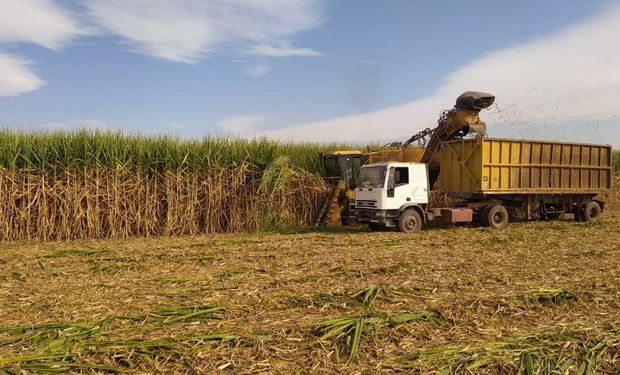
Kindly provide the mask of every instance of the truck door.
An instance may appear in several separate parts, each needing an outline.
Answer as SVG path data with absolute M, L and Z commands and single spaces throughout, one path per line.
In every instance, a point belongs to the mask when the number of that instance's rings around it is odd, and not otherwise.
M 403 205 L 408 203 L 421 204 L 428 202 L 427 180 L 426 173 L 426 168 L 422 165 L 415 165 L 413 166 L 391 167 L 388 172 L 387 196 L 386 203 L 386 209 L 398 209 Z
M 387 193 L 386 204 L 386 209 L 397 209 L 407 202 L 408 197 L 411 201 L 410 186 L 409 187 L 410 174 L 409 167 L 391 167 L 388 171 Z
M 428 203 L 429 190 L 428 189 L 428 177 L 426 165 L 422 164 L 417 164 L 410 167 L 410 187 L 412 202 L 419 204 L 424 204 Z

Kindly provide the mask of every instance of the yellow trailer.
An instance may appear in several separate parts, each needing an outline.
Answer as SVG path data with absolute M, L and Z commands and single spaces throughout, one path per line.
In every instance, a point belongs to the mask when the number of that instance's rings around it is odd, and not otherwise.
M 440 160 L 441 167 L 440 190 L 449 193 L 465 192 L 487 194 L 526 193 L 559 194 L 575 193 L 586 194 L 596 194 L 611 189 L 612 173 L 612 151 L 610 145 L 600 145 L 560 142 L 483 138 L 445 142 L 441 145 Z
M 536 216 L 545 219 L 557 218 L 563 213 L 573 213 L 577 220 L 594 222 L 598 220 L 605 203 L 596 197 L 610 191 L 612 182 L 612 146 L 576 143 L 509 139 L 476 138 L 442 142 L 438 158 L 441 164 L 439 183 L 439 189 L 450 196 L 461 199 L 463 204 L 474 209 L 483 223 L 492 225 L 495 219 L 501 223 L 507 222 L 506 213 L 515 218 L 529 218 Z M 497 210 L 501 211 L 499 216 L 494 216 Z

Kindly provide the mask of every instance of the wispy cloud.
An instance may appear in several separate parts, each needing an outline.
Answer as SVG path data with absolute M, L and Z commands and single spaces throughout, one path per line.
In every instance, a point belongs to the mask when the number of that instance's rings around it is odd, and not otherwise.
M 31 63 L 21 58 L 6 54 L 0 54 L 0 96 L 14 96 L 36 90 L 46 83 L 28 68 Z
M 281 45 L 276 46 L 270 45 L 258 45 L 248 48 L 245 54 L 251 55 L 273 57 L 311 57 L 318 56 L 322 55 L 322 53 L 312 49 L 308 48 L 300 48 L 291 46 L 289 43 L 286 43 Z
M 119 131 L 125 131 L 119 127 L 112 126 L 105 122 L 93 119 L 64 119 L 62 120 L 36 123 L 11 123 L 5 125 L 10 128 L 23 131 L 52 132 L 58 131 L 69 132 L 80 130 L 89 130 L 93 131 L 100 130 L 106 131 L 110 130 Z
M 64 46 L 72 39 L 87 32 L 80 28 L 70 15 L 66 11 L 51 0 L 0 0 L 0 45 L 6 45 L 16 43 L 30 43 L 40 45 L 50 49 L 57 50 Z M 39 89 L 44 84 L 44 80 L 38 77 L 30 68 L 31 63 L 23 58 L 0 52 L 0 96 L 14 96 Z
M 269 73 L 271 69 L 272 68 L 268 65 L 264 63 L 259 63 L 255 64 L 251 64 L 244 67 L 243 72 L 248 75 L 254 77 L 260 77 L 265 75 Z
M 279 45 L 288 46 L 291 40 L 297 33 L 317 27 L 322 22 L 323 4 L 324 0 L 299 0 L 295 1 L 279 0 L 179 0 L 175 1 L 161 0 L 88 0 L 83 2 L 91 19 L 109 33 L 123 37 L 130 45 L 130 49 L 155 57 L 177 62 L 192 63 L 202 58 L 206 53 L 223 45 L 239 45 L 244 50 L 255 48 L 259 51 L 266 46 Z M 301 48 L 293 49 L 289 47 L 289 53 L 310 54 L 313 50 Z M 277 57 L 277 48 L 271 50 L 263 50 Z
M 261 114 L 247 114 L 245 115 L 233 116 L 221 120 L 217 125 L 220 128 L 226 133 L 237 136 L 251 136 L 256 134 L 258 126 L 265 124 L 266 120 L 267 120 L 265 116 Z
M 0 43 L 23 42 L 37 44 L 53 50 L 57 50 L 64 46 L 76 36 L 87 34 L 86 30 L 80 27 L 67 11 L 59 6 L 53 0 L 0 0 Z
M 360 64 L 369 65 L 375 65 L 376 63 L 374 61 L 366 59 L 358 58 L 354 58 L 353 61 Z
M 122 38 L 130 50 L 166 60 L 185 63 L 193 63 L 205 56 L 208 52 L 221 47 L 258 57 L 315 56 L 320 53 L 311 49 L 292 47 L 291 41 L 297 33 L 317 27 L 321 23 L 325 0 L 176 0 L 75 0 L 82 4 L 81 11 L 71 12 L 69 7 L 63 7 L 53 0 L 0 0 L 0 46 L 18 43 L 31 43 L 55 50 L 59 50 L 77 37 L 98 33 L 116 35 Z M 28 62 L 21 58 L 6 54 L 0 54 L 0 96 L 17 95 L 38 89 L 45 83 L 30 69 Z M 267 74 L 271 68 L 266 62 L 249 62 L 243 71 L 250 76 L 258 77 Z M 80 17 L 85 22 L 77 22 Z
M 620 93 L 620 46 L 617 37 L 620 33 L 620 6 L 614 6 L 597 16 L 563 31 L 534 42 L 493 52 L 464 66 L 450 74 L 436 92 L 426 97 L 401 105 L 371 112 L 298 125 L 265 133 L 270 137 L 287 139 L 327 141 L 332 140 L 364 141 L 376 139 L 401 139 L 436 122 L 439 110 L 452 107 L 456 96 L 467 90 L 479 90 L 494 93 L 497 97 L 498 106 L 483 115 L 488 124 L 514 124 L 526 126 L 533 123 L 557 126 L 568 121 L 578 122 L 612 118 L 619 113 L 618 100 Z

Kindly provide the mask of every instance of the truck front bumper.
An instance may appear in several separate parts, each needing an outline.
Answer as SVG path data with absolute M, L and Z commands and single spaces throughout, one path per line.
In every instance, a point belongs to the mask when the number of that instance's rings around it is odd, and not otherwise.
M 399 216 L 398 210 L 383 210 L 365 209 L 361 209 L 357 208 L 355 212 L 358 222 L 368 224 L 376 224 L 388 227 L 395 227 Z

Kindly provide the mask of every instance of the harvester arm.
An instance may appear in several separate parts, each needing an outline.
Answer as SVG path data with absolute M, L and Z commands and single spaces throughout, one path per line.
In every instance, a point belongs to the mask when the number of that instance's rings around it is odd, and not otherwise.
M 416 134 L 404 143 L 403 147 L 415 142 L 425 149 L 421 162 L 428 164 L 429 174 L 429 181 L 431 188 L 435 183 L 439 175 L 440 166 L 435 156 L 442 142 L 461 138 L 470 133 L 475 133 L 480 137 L 486 137 L 486 124 L 480 120 L 479 113 L 482 109 L 486 109 L 493 104 L 495 97 L 489 93 L 468 91 L 459 96 L 453 109 L 442 111 L 436 128 L 432 129 L 428 128 Z

